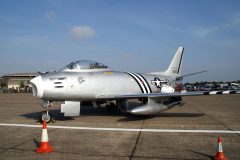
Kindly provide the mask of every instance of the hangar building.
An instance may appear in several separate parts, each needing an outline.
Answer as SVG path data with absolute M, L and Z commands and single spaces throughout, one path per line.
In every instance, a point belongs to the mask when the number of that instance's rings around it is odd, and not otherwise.
M 6 74 L 1 77 L 0 76 L 1 82 L 1 87 L 4 88 L 4 87 L 6 88 L 15 90 L 20 91 L 20 89 L 26 90 L 30 90 L 29 83 L 30 80 L 38 75 L 38 73 L 13 73 L 11 74 Z

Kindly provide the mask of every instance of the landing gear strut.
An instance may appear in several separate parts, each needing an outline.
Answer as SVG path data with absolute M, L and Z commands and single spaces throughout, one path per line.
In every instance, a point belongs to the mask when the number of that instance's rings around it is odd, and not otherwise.
M 44 111 L 40 114 L 39 119 L 40 122 L 43 123 L 43 121 L 46 121 L 46 123 L 53 122 L 54 124 L 55 120 L 54 121 L 53 116 L 49 113 L 49 109 L 52 105 L 52 102 L 48 101 L 44 101 L 42 105 L 40 105 L 46 109 L 46 111 Z

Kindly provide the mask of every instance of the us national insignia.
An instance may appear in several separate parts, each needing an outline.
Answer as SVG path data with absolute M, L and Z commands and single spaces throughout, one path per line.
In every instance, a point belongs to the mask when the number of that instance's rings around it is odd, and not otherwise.
M 155 77 L 153 81 L 152 79 L 151 82 L 153 85 L 154 83 L 157 88 L 161 88 L 161 83 L 162 81 L 157 77 Z

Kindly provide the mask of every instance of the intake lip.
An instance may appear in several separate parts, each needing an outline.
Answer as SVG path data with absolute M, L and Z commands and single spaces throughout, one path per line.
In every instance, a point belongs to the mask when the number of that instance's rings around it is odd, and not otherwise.
M 36 97 L 42 98 L 43 96 L 43 85 L 42 76 L 40 75 L 34 78 L 30 81 L 31 87 L 32 85 L 33 96 L 38 96 Z
M 37 88 L 35 84 L 30 82 L 30 86 L 32 87 L 32 92 L 33 96 L 37 96 Z

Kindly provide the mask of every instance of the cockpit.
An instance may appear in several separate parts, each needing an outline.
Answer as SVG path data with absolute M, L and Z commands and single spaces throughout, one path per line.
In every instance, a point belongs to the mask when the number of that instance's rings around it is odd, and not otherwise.
M 97 71 L 101 71 L 110 70 L 107 66 L 101 63 L 95 61 L 85 60 L 80 60 L 72 62 L 62 69 L 60 71 L 78 72 L 86 72 Z

